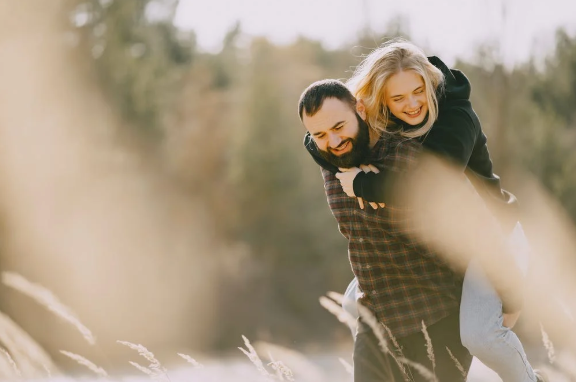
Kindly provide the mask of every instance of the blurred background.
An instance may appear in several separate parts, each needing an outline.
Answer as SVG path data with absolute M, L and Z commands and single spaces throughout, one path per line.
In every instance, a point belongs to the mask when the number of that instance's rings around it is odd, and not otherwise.
M 472 102 L 486 132 L 493 161 L 506 189 L 527 200 L 535 189 L 548 202 L 570 238 L 576 215 L 576 5 L 570 0 L 529 1 L 513 0 L 353 1 L 169 0 L 0 0 L 0 271 L 13 271 L 52 290 L 97 335 L 98 347 L 90 347 L 62 321 L 21 293 L 4 286 L 0 292 L 0 310 L 10 316 L 66 368 L 72 368 L 57 351 L 63 348 L 109 364 L 132 354 L 114 341 L 140 342 L 159 354 L 186 350 L 192 355 L 227 353 L 242 345 L 241 335 L 305 352 L 351 351 L 350 331 L 319 305 L 318 298 L 331 290 L 343 292 L 352 277 L 345 242 L 327 205 L 320 171 L 301 145 L 304 131 L 296 112 L 299 95 L 310 82 L 325 78 L 347 79 L 364 55 L 391 37 L 403 36 L 467 74 L 472 84 Z M 535 203 L 521 203 L 528 220 L 537 218 Z

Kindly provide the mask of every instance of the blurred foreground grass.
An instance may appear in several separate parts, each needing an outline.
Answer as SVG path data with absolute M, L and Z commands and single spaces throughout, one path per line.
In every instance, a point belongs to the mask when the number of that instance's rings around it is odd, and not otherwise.
M 256 342 L 254 347 L 245 336 L 243 346 L 238 348 L 246 357 L 234 356 L 218 359 L 202 359 L 201 363 L 189 355 L 178 353 L 182 360 L 180 365 L 173 362 L 167 368 L 146 346 L 123 341 L 117 341 L 118 346 L 125 346 L 134 351 L 134 361 L 128 362 L 140 372 L 131 373 L 121 372 L 111 373 L 80 355 L 60 350 L 73 361 L 87 368 L 87 372 L 72 376 L 61 372 L 48 355 L 31 337 L 7 318 L 0 322 L 0 340 L 6 348 L 0 356 L 0 376 L 2 380 L 51 381 L 73 381 L 77 380 L 92 381 L 111 380 L 134 381 L 152 380 L 166 382 L 189 381 L 227 381 L 236 382 L 253 381 L 342 382 L 351 380 L 350 352 L 344 353 L 327 352 L 323 354 L 305 354 L 266 342 Z M 2 276 L 3 283 L 31 298 L 60 318 L 81 334 L 89 347 L 99 347 L 96 338 L 90 329 L 83 325 L 79 318 L 49 290 L 40 285 L 30 282 L 19 274 L 5 272 Z M 468 375 L 468 382 L 493 382 L 500 381 L 498 376 L 475 359 Z M 540 365 L 540 368 L 546 370 L 555 382 L 572 381 L 566 374 L 561 374 L 547 365 Z M 342 299 L 341 295 L 330 293 L 331 298 Z M 564 364 L 564 370 L 570 369 L 570 365 Z M 333 314 L 338 315 L 334 308 L 330 310 Z M 572 364 L 572 370 L 576 369 L 576 364 Z

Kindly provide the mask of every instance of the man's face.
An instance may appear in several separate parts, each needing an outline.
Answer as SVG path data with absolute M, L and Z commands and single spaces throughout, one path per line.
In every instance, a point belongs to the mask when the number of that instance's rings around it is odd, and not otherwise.
M 345 168 L 355 167 L 361 164 L 365 158 L 369 150 L 369 128 L 365 121 L 362 119 L 365 115 L 361 103 L 358 112 L 348 104 L 335 98 L 328 98 L 324 100 L 321 108 L 313 116 L 303 115 L 303 124 L 310 133 L 323 157 L 329 162 L 338 167 Z

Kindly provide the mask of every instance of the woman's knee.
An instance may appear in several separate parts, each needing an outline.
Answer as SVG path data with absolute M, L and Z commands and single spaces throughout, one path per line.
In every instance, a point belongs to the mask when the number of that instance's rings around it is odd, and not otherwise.
M 479 358 L 485 355 L 489 355 L 495 347 L 494 345 L 504 338 L 505 332 L 507 329 L 501 326 L 494 325 L 494 326 L 487 325 L 481 326 L 465 325 L 461 325 L 461 329 L 460 331 L 462 344 L 469 350 L 471 354 Z

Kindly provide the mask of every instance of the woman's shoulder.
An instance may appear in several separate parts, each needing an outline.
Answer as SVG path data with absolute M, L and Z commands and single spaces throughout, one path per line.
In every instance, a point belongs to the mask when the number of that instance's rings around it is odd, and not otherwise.
M 446 101 L 440 105 L 439 110 L 438 117 L 432 128 L 432 130 L 436 128 L 449 129 L 453 127 L 457 127 L 461 129 L 467 128 L 479 132 L 481 128 L 480 122 L 469 101 L 467 100 L 455 100 L 451 101 Z

